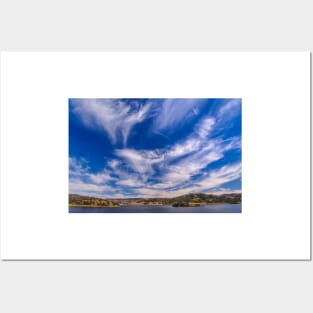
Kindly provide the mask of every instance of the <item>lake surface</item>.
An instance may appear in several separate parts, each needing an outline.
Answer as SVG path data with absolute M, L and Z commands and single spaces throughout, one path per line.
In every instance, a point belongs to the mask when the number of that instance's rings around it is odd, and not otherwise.
M 145 205 L 137 206 L 133 205 L 128 207 L 127 205 L 114 208 L 104 207 L 91 208 L 89 207 L 69 207 L 69 213 L 241 213 L 241 204 L 219 204 L 213 205 L 214 204 L 210 205 L 193 207 L 174 207 L 165 205 L 163 206 L 143 206 Z

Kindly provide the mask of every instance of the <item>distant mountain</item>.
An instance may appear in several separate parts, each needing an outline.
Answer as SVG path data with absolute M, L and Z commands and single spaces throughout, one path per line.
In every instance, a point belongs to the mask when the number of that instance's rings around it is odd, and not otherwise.
M 212 194 L 197 193 L 193 193 L 171 198 L 135 198 L 113 199 L 104 199 L 93 197 L 83 196 L 75 194 L 69 194 L 69 205 L 72 206 L 100 207 L 116 207 L 120 205 L 171 205 L 176 207 L 191 206 L 198 206 L 203 205 L 220 203 L 237 204 L 241 204 L 241 193 L 233 193 L 217 195 Z
M 221 203 L 236 204 L 240 204 L 241 202 L 241 192 L 240 194 L 236 193 L 217 195 L 212 194 L 196 193 L 190 193 L 192 194 L 188 194 L 177 197 L 171 199 L 173 207 L 174 206 L 197 206 L 209 204 Z

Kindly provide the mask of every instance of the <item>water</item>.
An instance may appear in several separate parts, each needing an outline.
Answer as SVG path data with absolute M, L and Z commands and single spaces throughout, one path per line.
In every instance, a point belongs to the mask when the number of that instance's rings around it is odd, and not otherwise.
M 104 207 L 91 208 L 89 207 L 69 207 L 69 213 L 241 213 L 241 204 L 218 204 L 214 205 L 209 205 L 194 207 L 174 207 L 166 205 L 162 206 L 143 206 L 145 205 L 137 206 L 127 206 L 127 205 L 114 208 Z

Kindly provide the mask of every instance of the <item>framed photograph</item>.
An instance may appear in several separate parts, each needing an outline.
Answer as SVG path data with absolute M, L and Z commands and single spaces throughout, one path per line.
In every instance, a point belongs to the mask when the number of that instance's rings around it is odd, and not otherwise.
M 69 99 L 69 213 L 241 213 L 241 99 L 138 99 Z
M 94 260 L 310 260 L 310 58 L 310 52 L 2 52 L 1 57 L 1 258 L 7 260 L 37 259 Z

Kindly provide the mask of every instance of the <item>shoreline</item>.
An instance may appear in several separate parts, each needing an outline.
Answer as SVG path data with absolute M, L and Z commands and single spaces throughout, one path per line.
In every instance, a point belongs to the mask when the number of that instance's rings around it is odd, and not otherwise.
M 103 206 L 87 205 L 77 205 L 69 204 L 69 207 L 83 207 L 98 208 L 105 208 L 103 207 L 112 208 L 116 208 L 120 207 L 119 205 L 115 206 Z
M 146 207 L 153 206 L 165 206 L 176 207 L 170 204 L 130 204 L 126 204 L 114 206 L 104 206 L 86 205 L 77 205 L 69 204 L 69 207 L 76 207 L 95 208 L 118 208 L 126 206 L 135 206 L 133 207 L 140 206 L 148 206 Z M 175 206 L 178 207 L 182 207 L 180 208 L 187 207 L 197 207 L 215 205 L 223 205 L 227 204 L 230 205 L 234 205 L 243 204 L 241 203 L 232 203 L 221 202 L 217 203 L 208 203 L 196 205 L 184 206 Z

